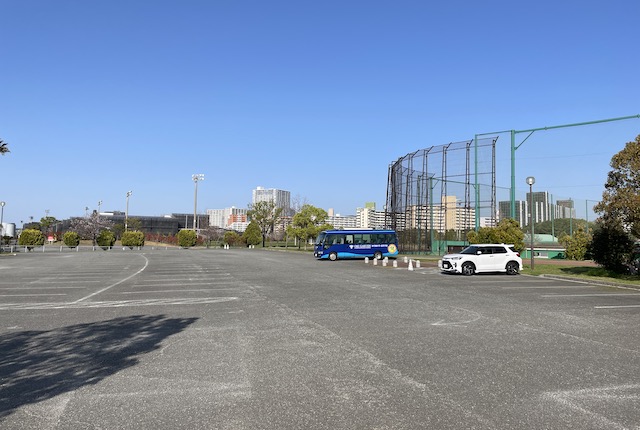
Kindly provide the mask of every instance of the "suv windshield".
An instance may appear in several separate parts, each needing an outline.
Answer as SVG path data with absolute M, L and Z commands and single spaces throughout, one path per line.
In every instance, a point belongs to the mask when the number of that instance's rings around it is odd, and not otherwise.
M 475 255 L 478 249 L 476 246 L 469 246 L 460 252 L 460 254 L 470 254 Z

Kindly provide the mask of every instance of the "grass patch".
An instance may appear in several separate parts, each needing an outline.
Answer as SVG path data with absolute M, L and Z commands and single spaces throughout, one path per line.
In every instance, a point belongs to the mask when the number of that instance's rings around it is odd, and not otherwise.
M 522 273 L 536 276 L 545 275 L 567 276 L 568 277 L 602 281 L 629 284 L 640 286 L 640 276 L 620 274 L 612 272 L 600 267 L 578 266 L 571 266 L 569 262 L 567 265 L 560 265 L 540 264 L 536 263 L 533 271 L 526 265 Z

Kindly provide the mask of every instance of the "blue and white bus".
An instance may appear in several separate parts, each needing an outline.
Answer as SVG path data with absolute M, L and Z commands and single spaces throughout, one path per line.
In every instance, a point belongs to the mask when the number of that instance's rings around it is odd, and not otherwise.
M 334 261 L 338 259 L 359 258 L 372 257 L 370 258 L 381 259 L 384 257 L 396 257 L 398 254 L 398 244 L 396 232 L 392 230 L 383 230 L 363 229 L 361 230 L 332 230 L 322 231 L 318 236 L 315 243 L 314 256 L 318 259 L 327 259 Z

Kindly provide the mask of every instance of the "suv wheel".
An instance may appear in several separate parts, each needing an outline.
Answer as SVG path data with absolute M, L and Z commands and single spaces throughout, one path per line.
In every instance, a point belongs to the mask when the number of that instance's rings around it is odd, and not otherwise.
M 509 275 L 517 275 L 519 271 L 519 266 L 516 262 L 512 261 L 510 262 L 508 262 L 506 266 L 506 273 Z
M 466 276 L 470 276 L 474 274 L 475 272 L 475 268 L 474 264 L 470 262 L 467 262 L 463 264 L 461 268 L 462 274 Z

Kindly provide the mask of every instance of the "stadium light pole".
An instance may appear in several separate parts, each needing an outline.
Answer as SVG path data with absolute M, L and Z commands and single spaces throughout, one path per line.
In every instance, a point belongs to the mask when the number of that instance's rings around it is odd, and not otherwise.
M 6 203 L 5 201 L 0 201 L 0 237 L 3 237 L 4 235 L 4 230 L 3 217 L 4 207 Z
M 125 232 L 128 231 L 128 217 L 129 203 L 129 199 L 132 194 L 132 191 L 127 191 L 126 196 L 126 202 L 125 221 Z
M 193 226 L 193 230 L 196 231 L 196 227 L 197 205 L 197 197 L 198 181 L 200 181 L 204 180 L 204 174 L 194 174 L 193 173 L 192 178 L 194 182 L 195 189 L 194 192 L 194 211 Z
M 530 239 L 531 269 L 532 271 L 534 268 L 534 228 L 533 205 L 533 198 L 532 187 L 535 182 L 535 178 L 532 176 L 526 177 L 526 182 L 530 188 L 530 207 L 529 209 L 531 238 Z

